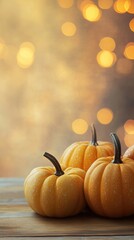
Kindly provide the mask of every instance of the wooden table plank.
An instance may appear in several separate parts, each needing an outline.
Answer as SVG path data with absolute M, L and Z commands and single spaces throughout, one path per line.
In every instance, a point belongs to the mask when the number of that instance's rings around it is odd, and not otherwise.
M 54 239 L 59 240 L 133 240 L 134 238 L 134 236 L 111 236 L 113 237 L 106 236 L 98 237 L 100 236 L 94 237 L 90 236 L 86 237 L 74 237 L 68 236 L 70 237 L 63 236 L 65 237 L 44 237 L 46 238 L 42 237 L 17 237 L 18 238 L 14 237 L 7 237 L 3 238 L 3 237 L 1 238 L 0 236 L 0 240 L 4 240 L 2 239 L 9 240 L 16 240 L 14 239 L 19 240 L 39 240 L 43 239 L 48 240 L 56 240 Z
M 40 216 L 34 213 L 29 207 L 26 202 L 24 198 L 23 187 L 23 179 L 0 179 L 0 237 L 8 239 L 10 237 L 22 237 L 18 239 L 23 239 L 23 237 L 30 239 L 30 237 L 55 237 L 55 236 L 59 238 L 68 236 L 73 237 L 88 239 L 89 236 L 91 240 L 92 239 L 114 239 L 132 239 L 134 235 L 134 216 L 128 218 L 118 219 L 110 219 L 99 217 L 86 211 L 74 217 L 64 218 L 65 219 L 45 218 Z

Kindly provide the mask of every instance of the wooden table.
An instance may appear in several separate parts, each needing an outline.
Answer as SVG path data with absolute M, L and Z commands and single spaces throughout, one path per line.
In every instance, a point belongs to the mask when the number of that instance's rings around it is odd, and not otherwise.
M 79 239 L 84 240 L 88 239 L 93 240 L 107 240 L 120 239 L 122 240 L 129 239 L 127 240 L 134 239 L 134 216 L 132 217 L 121 219 L 108 219 L 96 216 L 86 211 L 74 217 L 67 218 L 63 219 L 45 218 L 38 215 L 31 210 L 27 204 L 24 198 L 23 187 L 23 179 L 15 178 L 2 178 L 0 181 L 0 239 L 20 239 L 18 240 L 43 239 L 45 236 L 45 239 L 67 239 L 74 240 Z

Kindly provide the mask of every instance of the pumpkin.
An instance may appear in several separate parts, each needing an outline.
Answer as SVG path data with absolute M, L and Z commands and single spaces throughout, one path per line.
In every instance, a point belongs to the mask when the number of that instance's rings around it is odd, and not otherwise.
M 130 146 L 126 151 L 125 150 L 124 157 L 128 157 L 134 160 L 134 145 Z
M 96 160 L 89 169 L 86 173 L 84 184 L 84 188 L 85 196 L 87 203 L 90 209 L 97 214 L 103 216 L 107 217 L 116 218 L 132 215 L 134 214 L 134 162 L 132 159 L 125 157 L 121 157 L 121 147 L 120 142 L 118 136 L 113 132 L 111 135 L 115 148 L 115 153 L 114 157 L 103 157 Z
M 113 144 L 109 142 L 99 141 L 97 141 L 97 137 L 96 130 L 94 126 L 95 125 L 91 125 L 92 138 L 91 141 L 84 141 L 76 142 L 72 144 L 68 147 L 66 149 L 63 153 L 61 157 L 60 162 L 65 168 L 68 167 L 78 167 L 87 171 L 88 169 L 95 160 L 100 157 L 105 156 L 110 156 L 114 154 L 114 151 Z
M 84 193 L 84 183 L 85 171 L 81 169 L 77 168 L 68 168 L 63 172 L 59 163 L 55 157 L 50 154 L 46 152 L 44 156 L 50 160 L 55 167 L 38 167 L 32 170 L 25 180 L 24 185 L 24 191 L 25 197 L 31 208 L 37 213 L 43 216 L 50 217 L 66 217 L 78 214 L 83 210 L 86 204 Z

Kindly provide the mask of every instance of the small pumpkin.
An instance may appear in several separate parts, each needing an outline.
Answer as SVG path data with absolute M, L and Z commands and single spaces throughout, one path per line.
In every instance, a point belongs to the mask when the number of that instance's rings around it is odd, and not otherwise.
M 103 157 L 95 161 L 86 173 L 84 184 L 84 189 L 86 200 L 90 209 L 94 211 L 97 214 L 102 216 L 115 218 L 127 216 L 134 214 L 134 162 L 132 159 L 125 157 L 121 157 L 121 147 L 120 142 L 118 136 L 113 132 L 111 135 L 115 148 L 115 153 L 114 157 Z
M 88 169 L 95 160 L 100 157 L 105 156 L 103 157 L 109 156 L 113 156 L 114 152 L 113 144 L 109 142 L 99 141 L 97 141 L 97 137 L 96 130 L 94 126 L 95 125 L 91 125 L 92 138 L 91 141 L 84 141 L 76 142 L 70 145 L 63 153 L 61 157 L 60 162 L 65 168 L 70 166 L 71 167 L 78 167 L 87 171 Z
M 86 204 L 84 194 L 84 183 L 85 171 L 81 169 L 77 168 L 68 168 L 63 172 L 59 163 L 55 157 L 50 154 L 46 152 L 44 156 L 50 160 L 55 167 L 39 167 L 32 170 L 25 180 L 24 185 L 24 191 L 25 197 L 31 208 L 37 213 L 44 216 L 51 217 L 66 217 L 78 214 L 83 210 Z
M 134 145 L 130 146 L 126 151 L 125 150 L 124 157 L 126 157 L 130 158 L 134 160 Z

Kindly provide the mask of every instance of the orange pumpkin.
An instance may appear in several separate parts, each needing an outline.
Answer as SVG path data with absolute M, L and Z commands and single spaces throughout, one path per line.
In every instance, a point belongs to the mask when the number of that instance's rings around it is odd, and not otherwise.
M 37 213 L 44 216 L 51 217 L 66 217 L 78 214 L 83 210 L 86 204 L 84 194 L 84 183 L 85 171 L 81 169 L 75 168 L 68 168 L 63 172 L 59 163 L 55 158 L 55 157 L 48 153 L 46 153 L 43 155 L 53 163 L 54 167 L 39 167 L 32 170 L 25 180 L 24 185 L 24 189 L 25 197 L 31 208 Z
M 125 150 L 124 157 L 128 157 L 134 160 L 134 145 L 130 146 L 126 151 Z
M 121 147 L 120 142 L 116 134 L 112 133 L 111 135 L 113 142 L 115 146 L 115 157 L 102 157 L 95 161 L 86 173 L 84 184 L 84 189 L 85 195 L 89 208 L 93 210 L 96 213 L 102 216 L 111 217 L 115 218 L 127 216 L 134 214 L 134 162 L 132 159 L 125 157 L 121 157 Z
M 92 140 L 90 141 L 84 141 L 76 142 L 71 145 L 66 149 L 61 157 L 60 162 L 65 168 L 70 166 L 73 167 L 78 167 L 87 171 L 88 169 L 94 161 L 98 158 L 103 156 L 105 157 L 109 156 L 113 156 L 114 152 L 113 144 L 109 142 L 97 141 L 96 129 L 95 129 L 94 125 L 91 126 L 92 134 Z

